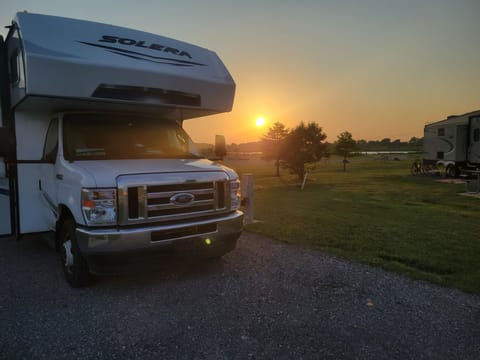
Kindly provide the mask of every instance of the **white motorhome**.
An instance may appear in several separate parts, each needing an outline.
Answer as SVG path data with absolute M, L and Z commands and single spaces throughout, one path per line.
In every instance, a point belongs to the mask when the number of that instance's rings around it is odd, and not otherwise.
M 153 34 L 105 24 L 29 13 L 17 13 L 5 40 L 1 39 L 0 57 L 1 61 L 0 196 L 1 234 L 19 238 L 27 234 L 55 234 L 55 244 L 62 257 L 66 279 L 73 287 L 87 284 L 91 273 L 100 273 L 107 260 L 123 260 L 127 255 L 140 253 L 148 256 L 156 252 L 191 253 L 209 257 L 220 257 L 234 248 L 243 226 L 243 214 L 239 209 L 239 179 L 234 171 L 218 163 L 202 158 L 182 126 L 184 120 L 228 111 L 232 109 L 235 87 L 233 79 L 217 55 L 207 49 Z
M 462 170 L 477 169 L 480 165 L 480 111 L 475 111 L 460 115 L 456 115 L 450 116 L 446 119 L 425 125 L 424 130 L 424 141 L 423 139 L 424 152 L 423 161 L 425 165 L 441 166 L 445 168 L 447 176 L 454 177 L 458 175 Z

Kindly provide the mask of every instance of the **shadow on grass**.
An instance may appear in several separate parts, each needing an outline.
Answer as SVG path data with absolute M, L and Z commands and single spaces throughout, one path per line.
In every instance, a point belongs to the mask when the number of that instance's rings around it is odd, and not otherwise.
M 400 257 L 389 255 L 379 255 L 379 259 L 380 258 L 386 261 L 395 262 L 424 272 L 436 275 L 449 275 L 454 274 L 454 271 L 451 269 L 436 267 L 425 264 L 415 259 Z

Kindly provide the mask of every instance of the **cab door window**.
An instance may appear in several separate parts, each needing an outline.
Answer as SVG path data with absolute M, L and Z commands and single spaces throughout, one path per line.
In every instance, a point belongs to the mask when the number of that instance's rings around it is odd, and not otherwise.
M 43 156 L 43 160 L 49 162 L 54 163 L 56 159 L 58 151 L 58 119 L 53 119 L 50 124 L 47 133 L 45 141 Z

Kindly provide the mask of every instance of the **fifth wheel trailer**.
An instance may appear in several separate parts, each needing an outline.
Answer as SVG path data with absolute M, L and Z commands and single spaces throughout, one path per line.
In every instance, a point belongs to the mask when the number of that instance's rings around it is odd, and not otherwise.
M 467 170 L 477 170 L 480 166 L 480 111 L 474 111 L 460 115 L 456 115 L 450 116 L 443 120 L 425 125 L 424 130 L 424 152 L 423 161 L 425 165 L 441 166 L 445 168 L 447 176 L 453 177 L 457 176 L 460 172 Z
M 233 105 L 235 82 L 215 52 L 183 42 L 145 32 L 100 23 L 29 13 L 18 13 L 10 26 L 8 35 L 0 44 L 1 127 L 0 132 L 0 196 L 1 234 L 20 238 L 26 234 L 51 235 L 61 256 L 66 279 L 74 287 L 89 283 L 91 273 L 101 273 L 106 262 L 122 262 L 132 254 L 146 257 L 158 253 L 186 253 L 204 257 L 218 257 L 234 249 L 243 226 L 243 214 L 240 210 L 239 179 L 235 172 L 219 163 L 203 159 L 182 127 L 183 120 L 230 111 Z

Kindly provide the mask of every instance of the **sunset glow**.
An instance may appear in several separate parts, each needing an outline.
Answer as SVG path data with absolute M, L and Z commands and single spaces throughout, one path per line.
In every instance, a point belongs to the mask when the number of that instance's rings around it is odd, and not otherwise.
M 266 122 L 264 118 L 263 117 L 259 117 L 257 118 L 255 123 L 257 127 L 262 127 L 264 126 Z
M 466 113 L 480 108 L 480 90 L 476 85 L 480 79 L 478 68 L 480 49 L 478 45 L 480 1 L 467 0 L 381 1 L 283 1 L 279 7 L 274 1 L 255 1 L 229 2 L 214 0 L 207 3 L 190 0 L 171 2 L 167 8 L 160 2 L 148 2 L 148 8 L 132 18 L 131 13 L 138 11 L 134 2 L 116 2 L 114 13 L 109 4 L 90 0 L 79 2 L 61 2 L 54 0 L 37 1 L 3 1 L 0 15 L 0 34 L 5 38 L 14 13 L 25 7 L 31 12 L 85 19 L 123 26 L 180 40 L 209 49 L 218 55 L 236 83 L 234 104 L 231 112 L 190 119 L 182 124 L 195 142 L 213 143 L 215 134 L 224 134 L 228 143 L 257 142 L 273 123 L 280 122 L 291 130 L 301 122 L 317 122 L 328 136 L 327 141 L 332 142 L 344 131 L 350 132 L 354 139 L 379 140 L 386 138 L 408 141 L 412 137 L 422 137 L 425 123 L 444 119 L 449 115 Z M 192 55 L 195 66 L 178 67 L 178 80 L 183 81 L 182 73 L 204 68 L 202 62 Z M 139 67 L 155 65 L 139 59 Z M 176 80 L 167 85 L 174 91 Z M 140 34 L 137 42 L 146 40 Z M 178 25 L 182 13 L 182 26 Z

